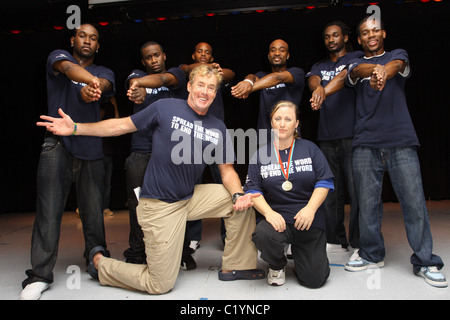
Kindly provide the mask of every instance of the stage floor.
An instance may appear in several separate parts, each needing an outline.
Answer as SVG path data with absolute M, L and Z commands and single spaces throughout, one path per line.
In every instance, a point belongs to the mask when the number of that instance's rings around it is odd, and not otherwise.
M 329 254 L 331 273 L 329 279 L 323 287 L 318 289 L 309 289 L 299 285 L 292 271 L 293 261 L 289 261 L 286 272 L 286 285 L 278 287 L 269 286 L 266 280 L 225 282 L 218 280 L 217 274 L 221 264 L 222 246 L 220 238 L 220 223 L 218 219 L 204 219 L 202 244 L 194 255 L 198 266 L 196 270 L 188 271 L 181 270 L 174 289 L 168 294 L 153 296 L 146 293 L 102 286 L 87 273 L 83 256 L 84 245 L 80 219 L 75 212 L 65 212 L 62 225 L 58 259 L 54 271 L 55 280 L 48 290 L 43 293 L 41 300 L 240 300 L 343 300 L 410 300 L 450 300 L 450 288 L 436 288 L 426 284 L 423 278 L 414 275 L 409 260 L 412 252 L 407 241 L 400 206 L 396 203 L 384 203 L 383 231 L 386 247 L 385 267 L 355 273 L 344 271 L 344 265 L 354 251 Z M 17 300 L 21 291 L 21 283 L 25 277 L 24 271 L 30 267 L 30 242 L 35 213 L 0 214 L 0 300 Z M 450 263 L 450 201 L 427 202 L 434 243 L 434 253 L 440 256 L 445 263 Z M 117 211 L 113 216 L 105 217 L 105 223 L 108 248 L 111 252 L 112 257 L 123 260 L 123 252 L 128 246 L 128 211 Z M 442 271 L 450 282 L 450 270 L 447 266 Z M 260 258 L 258 267 L 266 269 L 268 265 Z

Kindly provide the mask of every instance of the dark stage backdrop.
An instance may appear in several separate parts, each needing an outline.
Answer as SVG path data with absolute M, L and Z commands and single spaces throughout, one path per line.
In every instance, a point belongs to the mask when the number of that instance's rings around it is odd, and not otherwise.
M 95 62 L 113 69 L 116 76 L 116 96 L 121 116 L 131 115 L 132 103 L 127 100 L 124 81 L 131 70 L 140 67 L 139 48 L 145 41 L 154 40 L 163 44 L 167 57 L 166 63 L 168 67 L 190 62 L 194 45 L 201 40 L 212 43 L 216 60 L 224 67 L 233 69 L 236 73 L 235 82 L 242 80 L 245 75 L 268 68 L 267 55 L 269 43 L 277 38 L 285 39 L 290 45 L 291 58 L 288 65 L 301 67 L 307 72 L 316 61 L 326 57 L 321 34 L 323 26 L 332 20 L 339 19 L 345 21 L 355 30 L 356 24 L 365 14 L 366 6 L 316 8 L 312 10 L 294 10 L 258 13 L 247 13 L 162 21 L 150 24 L 129 23 L 118 26 L 98 27 L 100 34 L 100 49 Z M 450 161 L 450 139 L 448 89 L 449 65 L 442 56 L 449 52 L 450 10 L 448 1 L 381 6 L 381 13 L 387 29 L 386 49 L 404 48 L 408 51 L 413 73 L 405 86 L 411 115 L 422 146 L 419 151 L 422 168 L 424 190 L 427 199 L 437 200 L 450 198 L 450 170 L 447 166 Z M 46 114 L 46 97 L 45 66 L 47 55 L 54 49 L 61 48 L 69 50 L 69 32 L 53 30 L 0 36 L 2 44 L 1 54 L 2 144 L 1 213 L 35 211 L 36 185 L 36 171 L 44 129 L 34 126 L 40 114 Z M 126 209 L 126 198 L 124 162 L 129 153 L 130 135 L 114 138 L 114 172 L 112 184 L 111 209 Z M 241 128 L 245 130 L 256 127 L 258 94 L 254 94 L 247 100 L 236 100 L 225 90 L 226 123 L 229 128 Z M 316 137 L 318 114 L 310 110 L 307 102 L 311 96 L 306 88 L 301 109 L 302 137 L 315 141 Z M 382 198 L 386 201 L 397 201 L 387 177 Z M 67 210 L 74 210 L 77 206 L 73 191 L 67 203 Z M 243 182 L 246 174 L 246 165 L 236 165 L 238 172 Z M 355 49 L 360 49 L 353 34 L 352 41 Z M 209 180 L 208 171 L 204 177 Z

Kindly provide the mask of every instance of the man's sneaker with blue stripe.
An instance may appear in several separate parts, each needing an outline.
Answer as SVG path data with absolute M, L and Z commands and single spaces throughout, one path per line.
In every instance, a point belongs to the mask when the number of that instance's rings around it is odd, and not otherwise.
M 378 268 L 384 267 L 384 261 L 381 261 L 377 263 L 366 260 L 359 256 L 354 260 L 350 261 L 346 263 L 345 268 L 345 270 L 354 272 L 358 271 L 362 271 L 367 269 Z
M 424 278 L 427 283 L 433 286 L 438 287 L 445 287 L 449 286 L 444 275 L 440 272 L 436 266 L 431 266 L 429 267 L 421 267 L 419 271 L 414 271 L 415 274 Z

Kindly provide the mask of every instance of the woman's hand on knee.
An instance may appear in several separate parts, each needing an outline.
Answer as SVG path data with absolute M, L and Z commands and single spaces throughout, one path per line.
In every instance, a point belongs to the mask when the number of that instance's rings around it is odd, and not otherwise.
M 284 232 L 286 229 L 286 223 L 283 217 L 278 213 L 274 211 L 265 215 L 266 221 L 278 232 Z

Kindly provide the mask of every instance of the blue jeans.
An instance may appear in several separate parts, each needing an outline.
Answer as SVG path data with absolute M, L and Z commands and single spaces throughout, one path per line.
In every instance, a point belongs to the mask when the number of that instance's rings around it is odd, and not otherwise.
M 103 213 L 103 207 L 102 198 L 105 172 L 103 159 L 95 160 L 80 160 L 68 153 L 57 137 L 46 137 L 41 151 L 37 174 L 37 192 L 36 215 L 33 229 L 31 251 L 31 261 L 32 269 L 26 271 L 28 278 L 24 281 L 23 286 L 36 281 L 53 282 L 53 269 L 57 259 L 61 222 L 66 203 L 72 184 L 75 183 L 78 208 L 83 228 L 85 243 L 84 257 L 88 259 L 89 251 L 94 247 L 100 245 L 106 247 Z
M 334 184 L 335 188 L 334 192 L 330 192 L 324 202 L 324 207 L 326 211 L 326 219 L 327 223 L 326 232 L 328 243 L 339 244 L 343 247 L 347 247 L 349 244 L 354 248 L 359 248 L 359 226 L 358 220 L 359 208 L 355 193 L 352 164 L 352 138 L 348 138 L 320 142 L 320 148 L 327 160 L 334 177 Z M 350 206 L 350 217 L 348 234 L 348 242 L 347 240 L 346 231 L 344 223 L 345 217 L 345 202 L 346 188 L 348 193 Z
M 127 201 L 129 213 L 130 232 L 129 235 L 129 248 L 124 251 L 124 256 L 127 262 L 140 264 L 145 263 L 146 259 L 145 248 L 142 229 L 137 220 L 136 209 L 138 202 L 135 194 L 134 189 L 143 185 L 144 178 L 146 169 L 151 156 L 151 152 L 145 153 L 132 152 L 126 160 L 125 164 L 126 174 L 127 197 Z
M 381 232 L 381 226 L 383 211 L 383 206 L 381 197 L 384 172 L 388 172 L 395 192 L 400 203 L 403 214 L 407 237 L 413 253 L 410 260 L 416 271 L 423 266 L 437 266 L 440 270 L 443 266 L 442 259 L 432 253 L 433 243 L 422 184 L 420 166 L 416 149 L 412 147 L 377 148 L 363 147 L 355 147 L 353 153 L 353 163 L 356 192 L 360 208 L 360 246 L 359 255 L 366 260 L 373 262 L 381 262 L 385 256 L 385 249 L 383 236 Z

